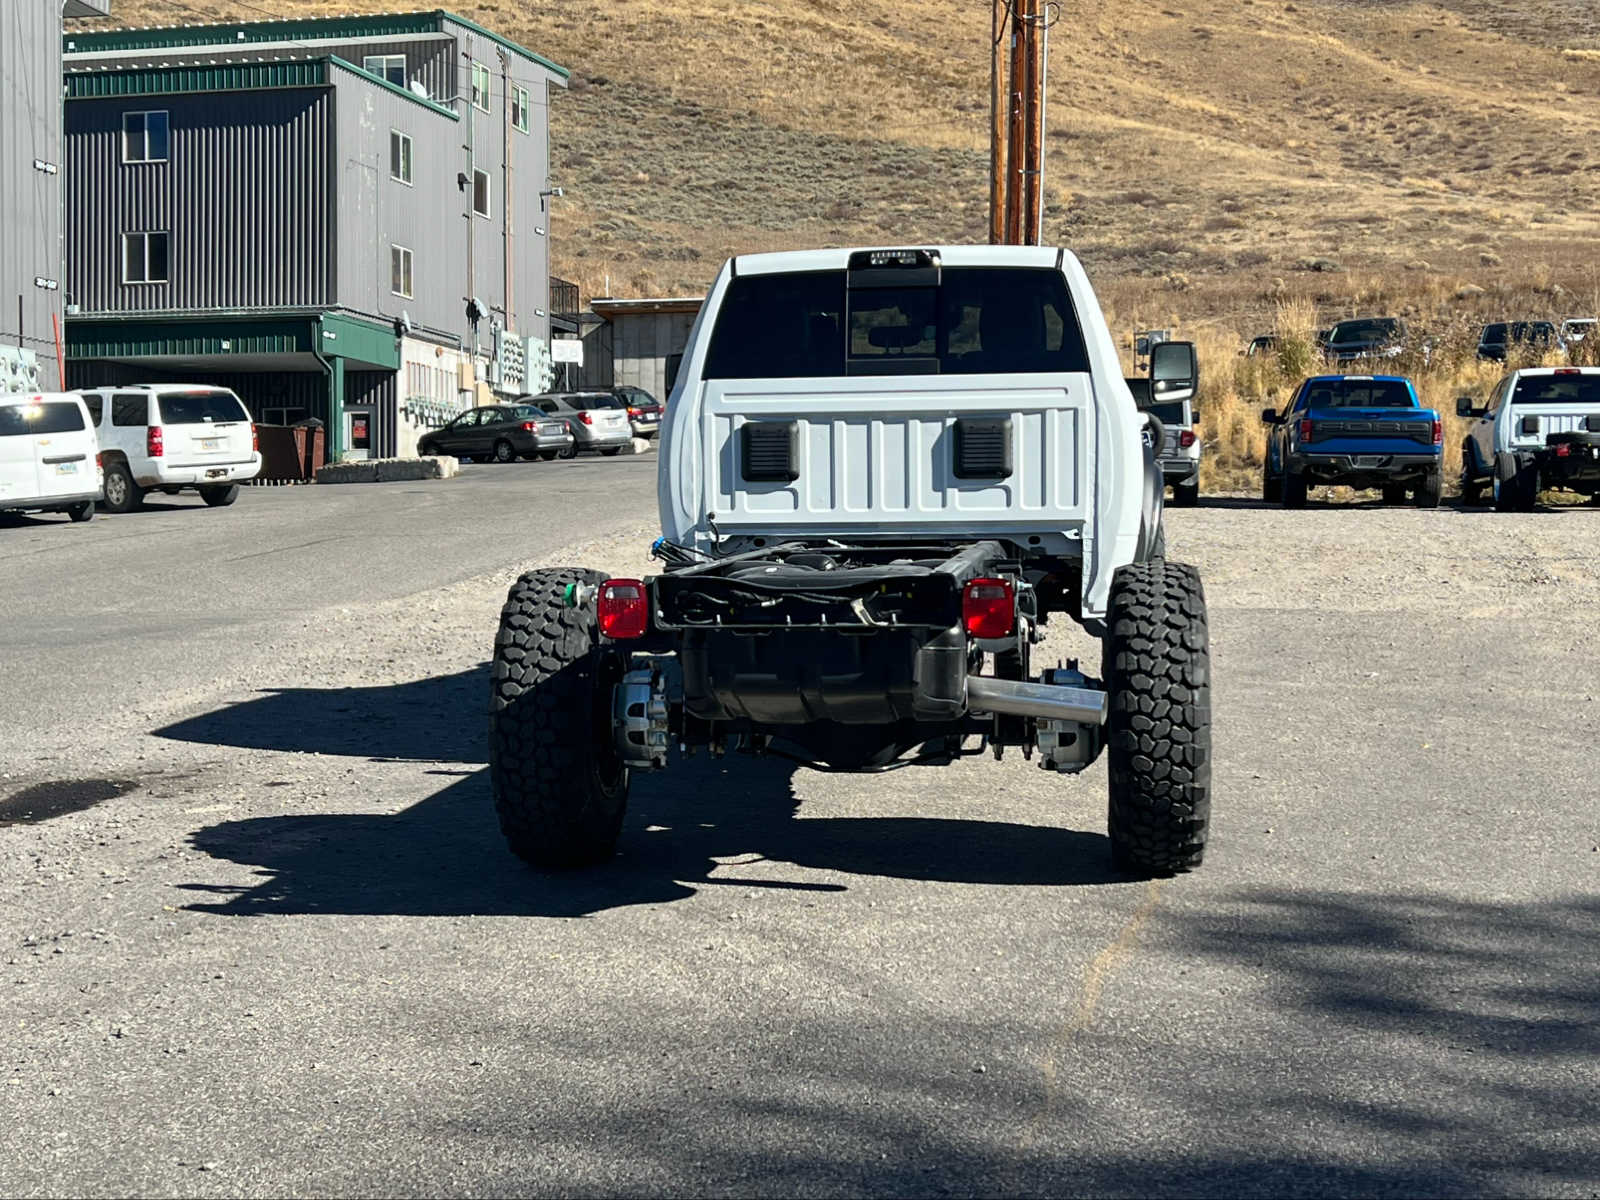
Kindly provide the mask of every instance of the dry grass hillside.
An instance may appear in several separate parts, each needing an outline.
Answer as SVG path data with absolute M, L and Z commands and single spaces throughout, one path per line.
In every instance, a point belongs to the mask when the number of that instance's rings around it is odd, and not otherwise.
M 1048 134 L 1049 238 L 1078 248 L 1099 278 L 1140 281 L 1107 288 L 1126 316 L 1211 315 L 1261 320 L 1280 291 L 1335 299 L 1391 272 L 1491 287 L 1543 263 L 1590 288 L 1600 186 L 1600 5 L 1586 0 L 1069 0 L 1052 36 Z M 983 0 L 569 0 L 544 6 L 516 0 L 460 0 L 459 10 L 572 68 L 574 86 L 554 103 L 555 179 L 567 192 L 556 222 L 558 268 L 594 293 L 697 291 L 729 251 L 809 244 L 975 239 L 984 231 L 988 14 Z M 405 7 L 390 0 L 116 0 L 119 23 L 162 23 Z M 1339 271 L 1308 271 L 1321 258 Z
M 1051 42 L 1047 149 L 1048 239 L 1075 248 L 1089 266 L 1114 329 L 1173 325 L 1200 342 L 1206 374 L 1207 487 L 1248 485 L 1258 471 L 1263 440 L 1256 413 L 1270 391 L 1290 386 L 1310 363 L 1236 359 L 1240 336 L 1280 328 L 1299 346 L 1312 328 L 1358 313 L 1399 312 L 1452 347 L 1429 366 L 1409 362 L 1427 399 L 1450 411 L 1455 392 L 1483 385 L 1496 369 L 1476 363 L 1467 344 L 1481 320 L 1600 311 L 1600 5 L 1592 0 L 1066 0 Z M 594 0 L 461 0 L 456 9 L 571 68 L 573 86 L 552 103 L 553 179 L 566 190 L 553 222 L 556 272 L 579 281 L 586 295 L 698 293 L 730 252 L 815 245 L 981 240 L 986 226 L 988 6 L 984 0 Z M 404 0 L 115 0 L 118 21 L 133 24 L 312 15 L 403 7 Z M 1462 432 L 1451 415 L 1452 455 Z

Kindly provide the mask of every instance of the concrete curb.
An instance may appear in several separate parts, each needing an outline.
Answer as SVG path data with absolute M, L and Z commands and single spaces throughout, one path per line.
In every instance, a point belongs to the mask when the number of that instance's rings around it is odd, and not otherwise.
M 452 478 L 459 473 L 459 461 L 456 457 L 443 455 L 417 458 L 372 459 L 326 465 L 317 472 L 316 483 L 323 484 L 394 482 Z

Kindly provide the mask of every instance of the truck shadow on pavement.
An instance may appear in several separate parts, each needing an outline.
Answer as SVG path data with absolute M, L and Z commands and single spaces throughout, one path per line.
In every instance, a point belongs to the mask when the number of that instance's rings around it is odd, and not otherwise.
M 737 757 L 695 757 L 657 775 L 635 775 L 617 858 L 587 871 L 547 874 L 530 870 L 511 855 L 496 823 L 486 770 L 476 770 L 403 811 L 288 814 L 222 822 L 191 834 L 192 845 L 215 858 L 254 867 L 260 881 L 245 885 L 193 883 L 188 888 L 217 897 L 194 907 L 221 913 L 487 914 L 577 916 L 622 906 L 686 898 L 705 886 L 728 885 L 822 893 L 846 890 L 839 880 L 773 879 L 771 869 L 744 870 L 762 859 L 822 872 L 1002 886 L 1073 886 L 1116 882 L 1104 834 L 976 819 L 901 817 L 804 817 L 792 782 L 797 768 L 780 760 Z M 352 756 L 372 762 L 484 762 L 486 754 L 487 667 L 388 688 L 279 690 L 158 731 L 161 736 L 222 746 Z M 404 797 L 429 780 L 391 770 L 380 785 L 391 799 Z M 346 786 L 367 789 L 374 785 L 357 774 Z M 716 860 L 745 858 L 734 866 Z
M 617 857 L 605 865 L 578 871 L 544 874 L 512 857 L 496 824 L 486 771 L 479 771 L 399 813 L 284 815 L 223 822 L 195 831 L 190 843 L 210 856 L 256 868 L 259 881 L 248 885 L 190 883 L 186 889 L 217 897 L 190 908 L 226 914 L 498 915 L 581 916 L 615 908 L 684 899 L 711 885 L 827 894 L 848 889 L 838 880 L 773 879 L 768 860 L 822 872 L 999 886 L 1078 886 L 1121 881 L 1110 869 L 1107 839 L 1098 833 L 979 820 L 902 817 L 802 818 L 792 784 L 793 768 L 774 760 L 692 760 L 661 776 L 635 779 Z
M 471 670 L 401 684 L 333 689 L 299 688 L 264 689 L 253 698 L 154 731 L 154 736 L 187 742 L 238 748 L 359 757 L 372 761 L 437 761 L 481 764 L 487 762 L 486 701 L 489 691 L 489 667 L 486 662 Z

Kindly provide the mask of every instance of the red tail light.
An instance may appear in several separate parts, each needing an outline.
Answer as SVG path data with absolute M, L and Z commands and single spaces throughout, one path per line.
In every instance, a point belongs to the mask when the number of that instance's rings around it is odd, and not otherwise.
M 1313 438 L 1313 421 L 1309 418 L 1302 418 L 1299 423 L 1298 434 L 1300 442 L 1310 442 Z
M 252 453 L 259 452 L 259 431 L 257 426 L 252 423 Z
M 593 418 L 592 413 L 586 410 L 578 413 L 581 423 L 593 426 Z
M 103 471 L 103 453 L 97 453 L 95 457 L 97 471 Z
M 1574 375 L 1579 375 L 1583 373 L 1580 368 L 1559 368 L 1554 370 L 1554 374 L 1559 376 Z
M 1015 623 L 1015 599 L 1012 584 L 1006 580 L 990 578 L 978 578 L 967 583 L 963 592 L 963 617 L 965 628 L 969 635 L 980 638 L 1001 638 L 1011 633 Z
M 629 579 L 611 579 L 602 584 L 598 592 L 597 615 L 601 633 L 612 639 L 629 639 L 641 637 L 647 631 L 649 622 L 647 589 L 641 581 Z
M 1571 444 L 1559 443 L 1554 448 L 1554 454 L 1558 457 L 1569 457 L 1571 454 Z
M 1442 446 L 1443 440 L 1443 424 L 1442 419 L 1435 418 L 1432 423 L 1432 440 L 1434 445 L 1438 446 Z
M 535 432 L 535 424 L 530 421 L 523 421 L 520 427 L 523 432 Z
M 635 407 L 629 407 L 627 410 L 629 416 L 634 417 L 640 416 L 642 413 L 642 409 Z
M 153 458 L 164 457 L 164 434 L 161 426 L 149 426 L 147 432 L 147 456 Z
M 1193 446 L 1197 439 L 1196 434 L 1191 430 L 1182 430 L 1179 435 L 1179 447 L 1186 448 Z

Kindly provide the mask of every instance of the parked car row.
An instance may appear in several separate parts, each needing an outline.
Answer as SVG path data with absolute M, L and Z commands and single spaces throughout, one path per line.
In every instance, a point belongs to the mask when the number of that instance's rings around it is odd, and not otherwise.
M 64 511 L 76 522 L 92 518 L 97 502 L 113 513 L 137 510 L 151 489 L 171 494 L 194 488 L 209 507 L 227 506 L 236 500 L 240 483 L 253 479 L 260 472 L 261 458 L 254 425 L 238 396 L 226 388 L 165 384 L 85 389 L 77 392 L 0 396 L 0 511 Z
M 581 452 L 594 452 L 611 457 L 621 452 L 634 437 L 652 439 L 659 430 L 662 406 L 642 389 L 624 386 L 607 391 L 578 391 L 526 394 L 516 401 L 471 409 L 418 440 L 418 453 L 425 456 L 444 454 L 466 459 L 489 459 L 505 464 L 520 459 L 571 459 Z
M 1410 334 L 1403 320 L 1395 317 L 1368 317 L 1344 321 L 1315 335 L 1318 348 L 1331 365 L 1346 365 L 1399 358 L 1410 344 Z M 1478 336 L 1477 355 L 1482 360 L 1505 362 L 1511 349 L 1519 347 L 1535 353 L 1563 355 L 1592 332 L 1598 320 L 1586 317 L 1555 321 L 1541 320 L 1485 323 Z M 1282 342 L 1278 335 L 1259 335 L 1239 353 L 1249 358 L 1275 352 Z M 1418 344 L 1425 362 L 1430 358 L 1435 346 L 1433 339 L 1423 338 Z

